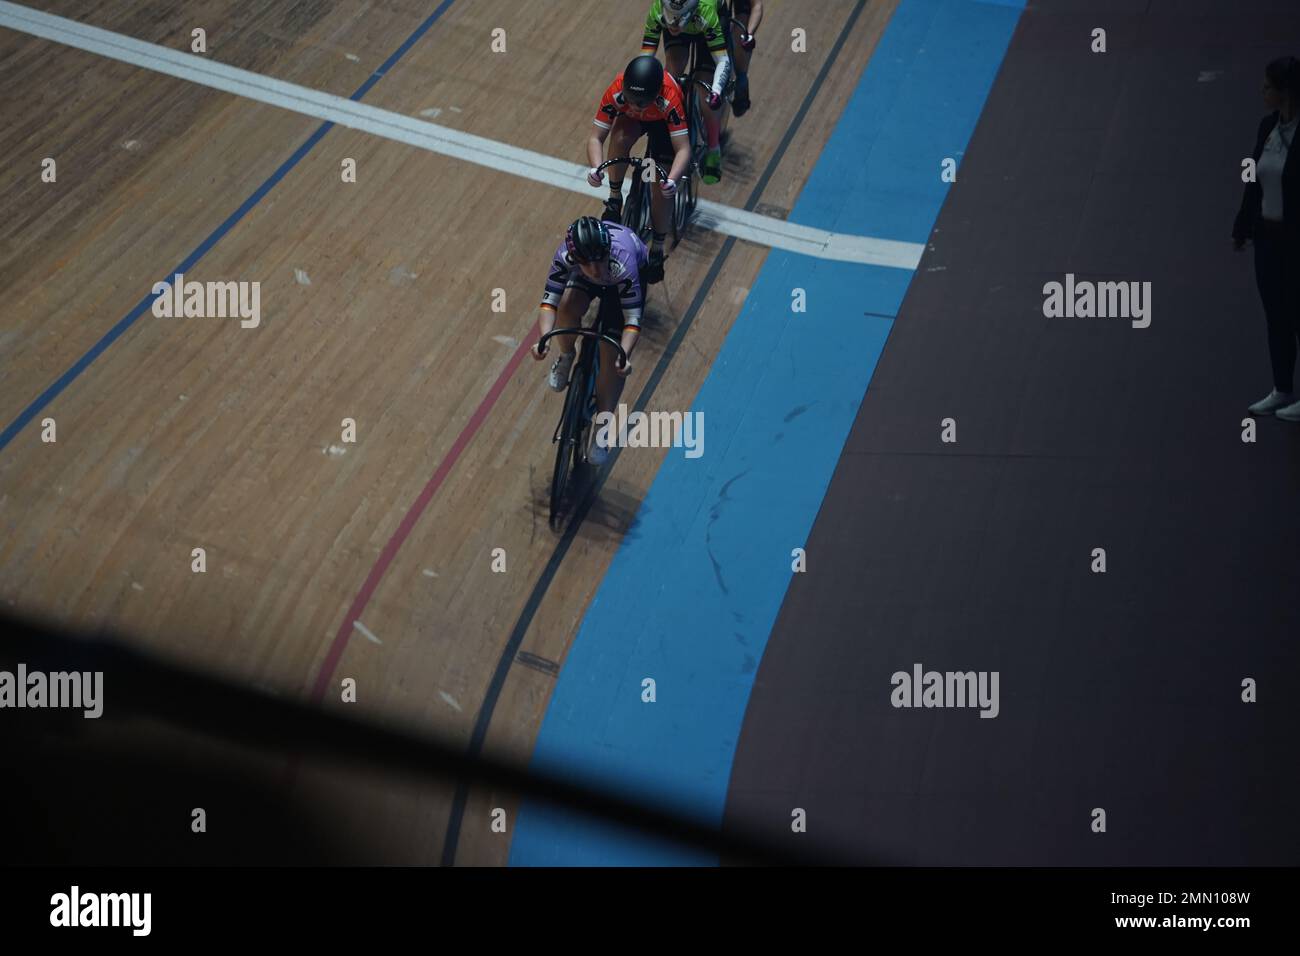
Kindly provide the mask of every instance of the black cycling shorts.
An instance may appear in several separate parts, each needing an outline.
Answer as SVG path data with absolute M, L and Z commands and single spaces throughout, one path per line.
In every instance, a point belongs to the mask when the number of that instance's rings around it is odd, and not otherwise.
M 580 273 L 570 277 L 566 287 L 578 289 L 593 298 L 599 300 L 598 326 L 600 331 L 611 336 L 616 340 L 620 340 L 624 326 L 624 316 L 617 285 L 603 286 L 588 281 Z
M 685 48 L 692 44 L 696 46 L 695 57 L 697 71 L 707 70 L 712 71 L 716 63 L 713 53 L 709 49 L 705 34 L 690 34 L 683 32 L 674 35 L 665 30 L 663 34 L 663 40 L 665 51 L 678 48 Z
M 675 153 L 666 120 L 644 121 L 638 121 L 629 116 L 624 116 L 620 119 L 626 123 L 639 123 L 641 134 L 647 135 L 650 149 L 650 155 L 667 169 L 671 167 Z

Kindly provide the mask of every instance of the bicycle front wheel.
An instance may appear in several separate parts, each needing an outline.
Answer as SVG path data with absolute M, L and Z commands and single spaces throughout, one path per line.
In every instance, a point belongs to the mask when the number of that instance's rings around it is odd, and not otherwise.
M 637 175 L 630 190 L 624 216 L 624 225 L 635 232 L 643 241 L 648 238 L 651 228 L 651 216 L 649 190 L 649 185 Z
M 695 180 L 693 171 L 688 171 L 682 178 L 677 192 L 674 198 L 673 217 L 674 247 L 678 244 L 685 234 L 696 203 Z
M 565 500 L 573 467 L 580 457 L 580 442 L 582 427 L 582 408 L 585 392 L 581 360 L 566 392 L 552 480 L 550 502 L 550 520 L 553 527 L 563 515 Z

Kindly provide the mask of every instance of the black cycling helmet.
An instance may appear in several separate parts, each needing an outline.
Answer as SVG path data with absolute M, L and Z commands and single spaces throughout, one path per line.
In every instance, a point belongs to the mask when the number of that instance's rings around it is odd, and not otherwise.
M 583 216 L 570 225 L 566 234 L 566 247 L 570 255 L 582 262 L 596 262 L 608 257 L 611 247 L 611 236 L 606 223 L 592 216 Z
M 623 91 L 629 101 L 636 107 L 643 108 L 651 105 L 659 94 L 664 80 L 664 70 L 659 60 L 654 55 L 641 55 L 629 62 L 623 74 Z

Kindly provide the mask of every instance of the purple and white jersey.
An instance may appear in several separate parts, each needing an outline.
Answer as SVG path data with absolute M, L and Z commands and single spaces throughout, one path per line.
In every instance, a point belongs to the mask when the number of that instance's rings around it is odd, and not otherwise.
M 563 241 L 558 246 L 550 270 L 541 304 L 543 308 L 557 309 L 565 288 L 576 287 L 594 291 L 617 286 L 624 317 L 624 326 L 639 328 L 645 300 L 644 288 L 639 273 L 648 260 L 649 254 L 647 248 L 634 231 L 619 224 L 607 223 L 611 238 L 609 270 L 612 281 L 606 284 L 593 282 L 586 277 L 577 263 L 571 258 Z

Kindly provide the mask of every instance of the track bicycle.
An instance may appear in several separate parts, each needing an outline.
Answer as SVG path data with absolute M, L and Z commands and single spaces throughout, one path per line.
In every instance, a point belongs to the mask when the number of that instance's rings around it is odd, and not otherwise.
M 599 331 L 604 301 L 603 294 L 599 300 L 595 325 L 590 327 L 556 328 L 542 337 L 538 344 L 539 351 L 544 355 L 548 341 L 559 335 L 573 335 L 579 337 L 578 352 L 565 393 L 563 410 L 552 439 L 557 446 L 550 496 L 550 522 L 552 529 L 558 529 L 569 501 L 570 483 L 586 464 L 586 448 L 590 437 L 596 402 L 595 388 L 600 366 L 599 342 L 603 341 L 616 348 L 618 367 L 624 367 L 628 358 L 618 339 Z
M 685 99 L 691 159 L 687 174 L 682 177 L 674 210 L 673 230 L 675 243 L 684 235 L 698 202 L 697 182 L 708 150 L 708 140 L 704 123 L 703 109 L 709 108 L 702 102 L 712 90 L 711 83 L 698 78 L 696 73 L 706 68 L 698 59 L 698 42 L 688 44 L 686 70 L 676 77 Z M 734 22 L 745 29 L 747 25 L 731 17 L 729 6 L 723 5 L 719 9 L 720 20 L 727 26 L 724 30 L 727 53 L 733 64 L 735 60 L 733 37 L 730 27 Z M 719 120 L 720 130 L 726 131 L 728 107 L 734 95 L 734 69 L 724 88 Z

